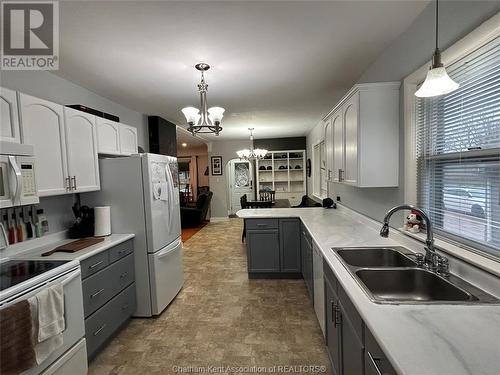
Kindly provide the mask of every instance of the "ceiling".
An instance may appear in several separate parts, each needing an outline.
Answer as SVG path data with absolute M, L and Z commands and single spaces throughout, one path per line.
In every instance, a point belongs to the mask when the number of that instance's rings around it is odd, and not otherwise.
M 183 148 L 182 144 L 184 143 L 188 146 L 185 147 L 191 149 L 206 148 L 207 146 L 206 141 L 197 136 L 194 136 L 186 130 L 179 127 L 177 127 L 177 147 L 178 149 Z
M 224 1 L 220 2 L 208 1 L 60 1 L 60 69 L 57 74 L 118 103 L 143 113 L 159 115 L 183 127 L 185 121 L 180 109 L 189 105 L 199 106 L 197 87 L 200 77 L 193 65 L 201 61 L 209 63 L 213 67 L 206 75 L 209 107 L 217 105 L 226 108 L 221 139 L 243 139 L 248 137 L 248 127 L 255 127 L 256 138 L 305 135 L 386 47 L 411 24 L 428 2 L 419 0 L 387 1 L 372 0 L 368 1 Z

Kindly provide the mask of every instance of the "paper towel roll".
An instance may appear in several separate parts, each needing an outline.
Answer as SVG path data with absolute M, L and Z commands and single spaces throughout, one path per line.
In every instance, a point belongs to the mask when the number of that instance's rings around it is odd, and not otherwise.
M 94 224 L 95 225 L 94 232 L 94 236 L 106 236 L 111 234 L 111 225 L 110 210 L 110 206 L 98 206 L 94 208 L 94 219 L 95 217 Z

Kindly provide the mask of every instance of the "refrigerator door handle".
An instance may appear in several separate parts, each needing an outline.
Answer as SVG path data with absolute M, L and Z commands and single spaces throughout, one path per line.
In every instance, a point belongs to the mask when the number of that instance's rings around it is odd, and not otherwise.
M 180 238 L 177 240 L 172 244 L 163 250 L 162 250 L 155 254 L 155 256 L 159 259 L 164 257 L 168 255 L 177 249 L 181 244 L 181 240 Z
M 168 187 L 168 206 L 169 204 L 168 211 L 168 225 L 170 228 L 170 226 L 172 222 L 173 199 L 172 188 L 173 190 L 173 183 L 170 168 L 168 162 L 165 166 L 165 170 L 167 183 Z

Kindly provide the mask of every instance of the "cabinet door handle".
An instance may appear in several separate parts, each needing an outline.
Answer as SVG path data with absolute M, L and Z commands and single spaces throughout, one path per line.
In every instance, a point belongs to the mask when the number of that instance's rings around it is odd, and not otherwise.
M 129 304 L 124 304 L 121 309 L 123 310 L 127 310 L 129 308 Z
M 106 327 L 106 324 L 103 324 L 101 327 L 96 330 L 93 334 L 93 336 L 95 336 L 99 335 L 102 330 Z
M 129 273 L 125 272 L 124 273 L 120 275 L 120 279 L 122 279 L 128 276 L 128 274 Z
M 77 189 L 76 175 L 75 177 L 74 175 L 71 179 L 73 183 L 72 189 L 75 190 Z
M 344 170 L 340 169 L 338 171 L 338 179 L 340 183 L 343 179 L 343 175 L 342 177 L 343 171 Z
M 379 367 L 377 363 L 378 362 L 382 361 L 381 360 L 380 358 L 374 358 L 370 352 L 368 350 L 367 352 L 368 356 L 373 366 L 377 373 L 377 375 L 383 375 L 382 372 Z
M 336 305 L 335 306 L 335 312 L 334 316 L 335 320 L 334 323 L 334 327 L 336 327 L 341 324 L 342 320 L 341 312 L 340 308 Z
M 103 263 L 104 261 L 102 261 L 102 260 L 94 264 L 89 266 L 89 269 L 93 269 Z
M 331 180 L 331 176 L 332 172 L 329 168 L 328 173 L 328 180 Z
M 91 299 L 96 297 L 101 294 L 104 290 L 104 288 L 101 289 L 93 294 L 91 295 L 90 296 Z
M 66 191 L 70 191 L 71 190 L 70 177 L 66 177 L 65 180 L 65 187 Z

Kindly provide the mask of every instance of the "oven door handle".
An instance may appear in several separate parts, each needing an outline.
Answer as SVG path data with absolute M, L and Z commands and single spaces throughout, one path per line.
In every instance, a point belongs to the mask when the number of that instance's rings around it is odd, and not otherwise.
M 65 279 L 61 282 L 62 286 L 64 286 L 68 284 L 70 282 L 76 278 L 81 275 L 81 273 L 80 269 L 76 269 L 72 274 L 68 274 L 66 279 Z
M 20 204 L 20 197 L 22 189 L 22 175 L 18 165 L 16 161 L 15 156 L 9 155 L 8 157 L 10 165 L 11 165 L 12 169 L 14 172 L 16 180 L 16 185 L 15 192 L 13 200 L 13 204 L 15 205 Z

